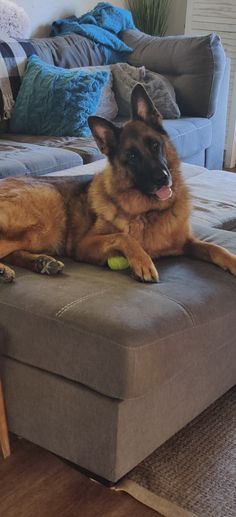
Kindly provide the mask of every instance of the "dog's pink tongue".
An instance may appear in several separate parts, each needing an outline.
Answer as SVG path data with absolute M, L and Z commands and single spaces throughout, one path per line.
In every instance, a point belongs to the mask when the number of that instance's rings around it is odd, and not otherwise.
M 165 200 L 170 198 L 172 194 L 172 189 L 168 186 L 164 186 L 155 192 L 155 193 L 158 198 L 162 200 Z

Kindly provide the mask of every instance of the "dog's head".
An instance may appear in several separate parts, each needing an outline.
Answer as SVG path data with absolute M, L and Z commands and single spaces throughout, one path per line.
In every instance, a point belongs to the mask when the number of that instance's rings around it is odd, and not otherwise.
M 162 117 L 153 104 L 146 91 L 141 84 L 137 84 L 132 91 L 131 100 L 131 111 L 132 119 L 122 128 L 116 126 L 110 122 L 100 117 L 94 116 L 90 116 L 88 120 L 89 126 L 101 152 L 107 156 L 112 166 L 114 171 L 122 171 L 122 175 L 125 176 L 129 186 L 135 188 L 143 194 L 157 200 L 168 200 L 172 195 L 172 186 L 171 161 L 177 157 L 171 145 L 167 134 L 162 125 Z

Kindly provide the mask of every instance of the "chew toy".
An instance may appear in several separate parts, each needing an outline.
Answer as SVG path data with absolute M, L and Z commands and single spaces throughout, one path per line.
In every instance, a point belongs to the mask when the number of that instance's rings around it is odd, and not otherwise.
M 107 263 L 110 269 L 114 271 L 123 270 L 129 268 L 129 263 L 127 259 L 123 256 L 112 256 L 114 257 L 110 257 L 107 261 Z

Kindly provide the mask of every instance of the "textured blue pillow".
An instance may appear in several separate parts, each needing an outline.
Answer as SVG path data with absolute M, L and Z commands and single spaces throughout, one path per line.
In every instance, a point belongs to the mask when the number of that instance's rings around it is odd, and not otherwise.
M 92 114 L 95 114 L 101 97 L 102 91 L 108 80 L 109 75 L 107 71 L 70 70 L 51 65 L 44 62 L 37 56 L 33 55 L 28 60 L 26 68 L 10 121 L 10 131 L 16 133 L 24 133 L 38 135 L 73 136 L 80 136 L 85 137 L 90 136 L 91 133 L 87 123 L 87 117 Z

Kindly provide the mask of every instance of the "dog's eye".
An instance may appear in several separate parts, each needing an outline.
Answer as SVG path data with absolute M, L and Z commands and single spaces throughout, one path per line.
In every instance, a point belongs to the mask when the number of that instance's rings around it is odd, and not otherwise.
M 160 146 L 159 142 L 155 141 L 153 143 L 152 141 L 151 147 L 154 152 L 155 152 L 159 151 L 160 147 Z
M 136 160 L 137 156 L 135 152 L 133 151 L 128 151 L 126 155 L 126 158 L 129 163 L 133 163 Z

